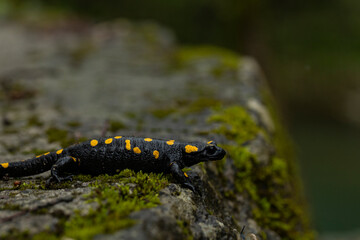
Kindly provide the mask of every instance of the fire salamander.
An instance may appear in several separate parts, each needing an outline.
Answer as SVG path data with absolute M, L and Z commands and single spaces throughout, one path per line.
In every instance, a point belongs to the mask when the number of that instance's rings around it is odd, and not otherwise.
M 51 169 L 51 175 L 47 182 L 60 182 L 72 179 L 73 174 L 88 174 L 92 175 L 107 174 L 115 174 L 124 169 L 131 169 L 135 171 L 162 173 L 171 173 L 177 181 L 190 190 L 195 191 L 194 187 L 188 179 L 188 175 L 180 169 L 191 166 L 201 162 L 220 160 L 225 156 L 226 152 L 212 141 L 205 143 L 196 142 L 190 143 L 178 142 L 174 140 L 161 140 L 149 138 L 128 137 L 116 136 L 115 137 L 94 139 L 52 152 L 48 152 L 25 161 L 5 163 L 0 163 L 0 177 L 20 177 L 38 174 Z

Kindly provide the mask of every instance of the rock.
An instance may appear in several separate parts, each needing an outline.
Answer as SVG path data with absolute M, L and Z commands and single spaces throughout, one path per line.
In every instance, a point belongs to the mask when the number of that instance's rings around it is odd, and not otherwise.
M 7 220 L 0 225 L 0 231 L 2 235 L 11 233 L 15 231 L 20 232 L 26 232 L 31 235 L 40 232 L 48 230 L 55 231 L 56 225 L 58 223 L 58 219 L 51 216 L 52 215 L 44 214 L 38 215 L 26 214 L 22 215 L 17 211 L 12 211 L 11 216 L 7 211 L 1 212 L 1 218 Z
M 199 164 L 187 172 L 199 193 L 195 193 L 178 185 L 171 176 L 165 175 L 134 173 L 126 170 L 113 177 L 105 176 L 94 177 L 84 176 L 75 177 L 74 181 L 46 188 L 44 183 L 47 173 L 32 177 L 2 180 L 0 198 L 0 236 L 14 238 L 25 234 L 29 237 L 55 235 L 68 239 L 241 239 L 241 228 L 246 225 L 244 236 L 250 239 L 313 239 L 313 234 L 309 224 L 292 156 L 288 154 L 288 142 L 272 108 L 271 95 L 258 65 L 253 59 L 239 56 L 229 51 L 214 47 L 178 47 L 171 32 L 153 23 L 133 23 L 123 20 L 93 26 L 87 25 L 80 31 L 65 28 L 33 26 L 29 28 L 12 22 L 1 22 L 0 38 L 4 51 L 0 52 L 0 92 L 1 104 L 8 123 L 1 126 L 0 145 L 2 161 L 19 161 L 50 150 L 54 150 L 85 139 L 102 135 L 126 135 L 190 141 L 215 141 L 223 146 L 227 152 L 226 160 Z

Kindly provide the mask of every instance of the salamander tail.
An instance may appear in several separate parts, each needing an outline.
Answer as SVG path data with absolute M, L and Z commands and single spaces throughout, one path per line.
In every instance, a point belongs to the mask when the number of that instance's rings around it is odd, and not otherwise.
M 26 160 L 17 162 L 10 162 L 0 163 L 0 178 L 7 177 L 17 177 L 33 175 L 41 173 L 51 169 L 51 166 L 55 163 L 58 158 L 57 154 L 55 153 L 47 153 L 40 156 Z

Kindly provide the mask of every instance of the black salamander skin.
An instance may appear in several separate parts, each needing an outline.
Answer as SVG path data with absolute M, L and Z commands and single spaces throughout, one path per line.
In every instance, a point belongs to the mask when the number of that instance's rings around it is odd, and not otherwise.
M 0 164 L 0 177 L 20 177 L 38 174 L 51 169 L 51 176 L 47 182 L 54 181 L 60 182 L 67 180 L 71 180 L 71 175 L 78 174 L 89 174 L 93 175 L 106 174 L 115 174 L 124 169 L 131 169 L 135 171 L 162 173 L 171 173 L 179 183 L 193 191 L 196 191 L 186 175 L 181 169 L 202 162 L 222 159 L 225 155 L 225 151 L 219 147 L 212 140 L 206 143 L 196 142 L 189 143 L 172 140 L 162 140 L 147 138 L 130 137 L 114 136 L 116 137 L 94 139 L 81 143 L 53 152 L 49 152 L 34 158 L 19 162 L 3 163 Z

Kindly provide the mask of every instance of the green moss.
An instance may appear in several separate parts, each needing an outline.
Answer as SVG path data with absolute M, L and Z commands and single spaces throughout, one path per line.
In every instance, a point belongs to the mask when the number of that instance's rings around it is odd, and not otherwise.
M 67 147 L 71 145 L 79 142 L 86 141 L 87 139 L 83 137 L 79 138 L 76 138 L 69 134 L 69 131 L 62 129 L 60 129 L 55 127 L 51 127 L 46 130 L 46 133 L 49 143 L 55 142 L 59 142 L 62 148 L 63 147 Z
M 66 123 L 67 125 L 68 126 L 74 128 L 81 126 L 81 123 L 78 121 L 70 121 Z
M 137 118 L 137 114 L 134 112 L 129 111 L 125 112 L 126 117 L 130 119 L 136 119 Z
M 31 116 L 28 120 L 27 125 L 28 126 L 43 126 L 43 122 L 40 121 L 38 116 L 36 115 Z
M 73 49 L 71 53 L 70 51 L 70 57 L 73 65 L 78 65 L 82 63 L 94 49 L 94 45 L 91 42 L 87 41 L 82 42 L 84 43 L 79 44 L 77 48 Z
M 55 240 L 59 239 L 58 236 L 53 234 L 54 233 L 48 232 L 42 232 L 40 233 L 35 235 L 31 237 L 32 240 L 45 240 L 43 239 L 50 240 Z M 28 239 L 29 239 L 29 238 L 25 238 Z
M 57 240 L 60 238 L 56 235 L 54 235 L 54 234 L 47 231 L 32 235 L 27 231 L 21 232 L 17 230 L 13 230 L 8 234 L 4 235 L 0 235 L 0 239 L 15 240 L 26 240 L 30 239 L 35 240 L 45 240 L 43 239 L 50 240 Z
M 276 149 L 276 153 L 278 157 L 285 158 L 294 159 L 293 143 L 288 133 L 284 127 L 286 125 L 281 119 L 281 114 L 277 110 L 276 106 L 276 102 L 271 93 L 267 88 L 262 91 L 262 98 L 264 99 L 264 103 L 269 112 L 274 124 L 275 131 L 272 135 L 272 141 Z M 298 168 L 294 165 L 291 168 L 295 170 Z M 291 164 L 295 163 L 295 160 L 288 163 Z
M 76 175 L 74 176 L 73 177 L 73 181 L 76 181 L 89 182 L 93 180 L 95 178 L 90 175 Z
M 200 112 L 207 108 L 211 108 L 218 107 L 221 105 L 221 101 L 214 98 L 205 97 L 201 97 L 192 102 L 186 106 L 186 110 L 184 110 L 184 112 L 189 113 L 193 113 Z
M 122 129 L 126 128 L 126 125 L 122 122 L 118 120 L 117 121 L 113 120 L 110 120 L 109 123 L 109 131 L 113 133 L 114 133 Z
M 151 109 L 150 111 L 154 117 L 161 119 L 165 118 L 172 114 L 172 113 L 176 112 L 176 108 L 174 107 L 170 107 L 172 108 L 165 108 L 155 109 Z
M 70 219 L 62 219 L 58 225 L 59 232 L 54 233 L 42 232 L 32 236 L 27 232 L 15 232 L 5 236 L 8 239 L 61 239 L 65 238 L 80 239 L 91 239 L 98 234 L 106 234 L 114 232 L 123 228 L 126 228 L 136 223 L 135 220 L 129 218 L 130 213 L 143 209 L 157 206 L 160 204 L 159 191 L 168 185 L 168 177 L 161 174 L 135 172 L 127 169 L 114 176 L 102 175 L 95 177 L 87 175 L 74 176 L 74 180 L 91 181 L 92 192 L 85 197 L 88 202 L 96 202 L 98 207 L 89 211 L 88 215 L 84 216 L 77 213 Z M 12 205 L 8 205 L 6 209 L 18 210 L 20 206 Z M 23 186 L 29 187 L 29 184 Z
M 75 186 L 73 181 L 64 181 L 59 183 L 57 182 L 53 182 L 50 184 L 46 186 L 46 189 L 56 190 L 57 189 L 67 189 L 74 188 Z
M 226 162 L 227 158 L 228 157 L 224 156 L 226 157 L 221 160 L 215 162 L 216 167 L 219 174 L 221 176 L 223 175 Z
M 0 207 L 2 208 L 0 209 L 5 210 L 11 210 L 16 211 L 21 209 L 20 206 L 21 205 L 15 205 L 7 203 L 6 203 Z
M 300 171 L 298 166 L 295 160 L 295 155 L 293 147 L 293 143 L 289 134 L 284 127 L 286 124 L 282 121 L 281 116 L 277 109 L 277 105 L 275 100 L 268 88 L 262 89 L 262 97 L 273 121 L 275 127 L 275 131 L 272 135 L 272 141 L 276 151 L 276 155 L 273 159 L 274 168 L 278 173 L 276 181 L 280 181 L 286 179 L 291 179 L 291 186 L 293 189 L 297 189 L 297 191 L 293 191 L 293 199 L 296 199 L 289 204 L 295 205 L 294 207 L 298 212 L 297 216 L 299 216 L 300 220 L 303 224 L 303 228 L 305 233 L 306 238 L 301 239 L 314 239 L 315 233 L 310 227 L 310 218 L 307 211 L 308 207 L 306 204 L 306 200 L 304 196 L 304 192 L 299 173 Z M 281 172 L 281 169 L 286 169 L 286 171 Z
M 179 99 L 175 100 L 172 104 L 167 103 L 167 105 L 166 106 L 162 108 L 150 109 L 150 111 L 152 115 L 160 119 L 166 118 L 167 117 L 175 113 L 178 115 L 183 116 L 188 115 L 192 113 L 197 113 L 203 111 L 203 110 L 212 108 L 216 107 L 220 107 L 221 103 L 221 101 L 217 99 L 208 97 L 200 97 L 196 99 Z
M 9 126 L 11 127 L 8 127 L 4 128 L 3 133 L 6 134 L 15 134 L 20 132 L 21 130 L 18 129 L 20 128 L 16 128 Z M 12 150 L 11 152 L 13 152 Z
M 213 46 L 197 46 L 195 47 L 191 46 L 183 47 L 178 50 L 175 55 L 175 63 L 176 67 L 180 67 L 180 68 L 191 65 L 195 62 L 209 59 L 213 59 L 217 61 L 215 66 L 213 66 L 212 72 L 215 76 L 219 76 L 226 72 L 231 71 L 237 70 L 239 66 L 240 61 L 240 57 L 232 51 L 217 47 Z
M 8 84 L 6 84 L 3 86 L 6 98 L 10 99 L 11 100 L 16 100 L 27 99 L 32 98 L 36 96 L 38 92 L 18 82 L 11 82 Z
M 160 204 L 158 192 L 168 184 L 167 178 L 161 174 L 145 173 L 140 172 L 136 173 L 130 170 L 123 170 L 120 174 L 113 176 L 109 176 L 105 175 L 97 177 L 96 181 L 92 185 L 94 188 L 89 196 L 86 196 L 90 202 L 93 201 L 98 203 L 99 207 L 90 211 L 88 215 L 84 217 L 78 214 L 65 224 L 64 236 L 76 239 L 90 239 L 95 235 L 101 233 L 111 233 L 120 229 L 129 227 L 136 222 L 128 217 L 130 213 L 146 208 L 154 207 Z M 128 183 L 134 183 L 137 185 L 133 188 L 129 187 Z M 121 184 L 111 185 L 116 180 Z
M 18 185 L 13 184 L 15 185 L 11 187 L 0 188 L 1 191 L 6 190 L 21 190 L 31 189 L 42 190 L 46 189 L 45 182 L 44 180 L 39 180 L 41 181 L 36 180 L 34 181 L 30 181 L 26 180 Z M 13 194 L 12 191 L 9 195 L 11 196 Z
M 254 122 L 250 115 L 246 111 L 245 109 L 239 106 L 226 107 L 228 108 L 218 110 L 209 118 L 209 122 L 216 122 L 221 124 L 217 128 L 212 131 L 214 132 L 223 135 L 229 139 L 234 141 L 240 145 L 247 141 L 251 140 L 256 137 L 256 135 L 262 131 Z
M 183 234 L 182 239 L 188 240 L 192 240 L 194 239 L 193 235 L 189 226 L 190 226 L 189 222 L 181 220 L 177 220 L 177 223 L 178 225 L 181 229 Z
M 51 127 L 46 130 L 46 134 L 49 142 L 51 143 L 53 142 L 62 141 L 68 137 L 68 132 L 67 130 L 63 130 L 55 127 Z
M 209 215 L 214 215 L 214 211 L 210 209 L 207 208 L 206 210 Z
M 6 234 L 1 234 L 0 237 L 1 239 L 14 240 L 22 240 L 29 239 L 30 237 L 29 231 L 19 232 L 21 231 L 15 230 L 10 230 L 10 233 Z
M 276 155 L 271 158 L 269 164 L 260 163 L 256 155 L 250 152 L 247 148 L 242 146 L 244 142 L 250 141 L 260 134 L 267 140 L 274 141 L 267 133 L 256 125 L 249 114 L 242 107 L 236 106 L 226 108 L 216 111 L 214 115 L 209 118 L 209 121 L 219 124 L 213 131 L 224 136 L 231 142 L 231 144 L 222 146 L 231 158 L 236 169 L 235 178 L 235 193 L 241 193 L 253 200 L 252 213 L 254 218 L 261 227 L 271 229 L 276 232 L 284 239 L 313 239 L 312 232 L 308 229 L 306 217 L 306 212 L 302 207 L 301 200 L 297 196 L 297 178 L 292 175 L 294 171 L 288 163 L 291 159 L 286 160 L 280 155 Z M 221 174 L 221 167 L 225 165 L 219 165 L 218 169 Z M 232 197 L 232 194 L 226 194 L 227 197 Z
M 136 129 L 135 127 L 136 131 L 140 132 L 143 131 L 144 127 L 145 124 L 144 119 L 139 119 L 137 120 Z
M 45 183 L 44 181 L 42 185 L 41 183 L 39 184 L 35 183 L 35 182 L 30 181 L 28 182 L 24 182 L 19 185 L 20 186 L 16 186 L 13 188 L 19 190 L 34 189 L 45 189 Z

